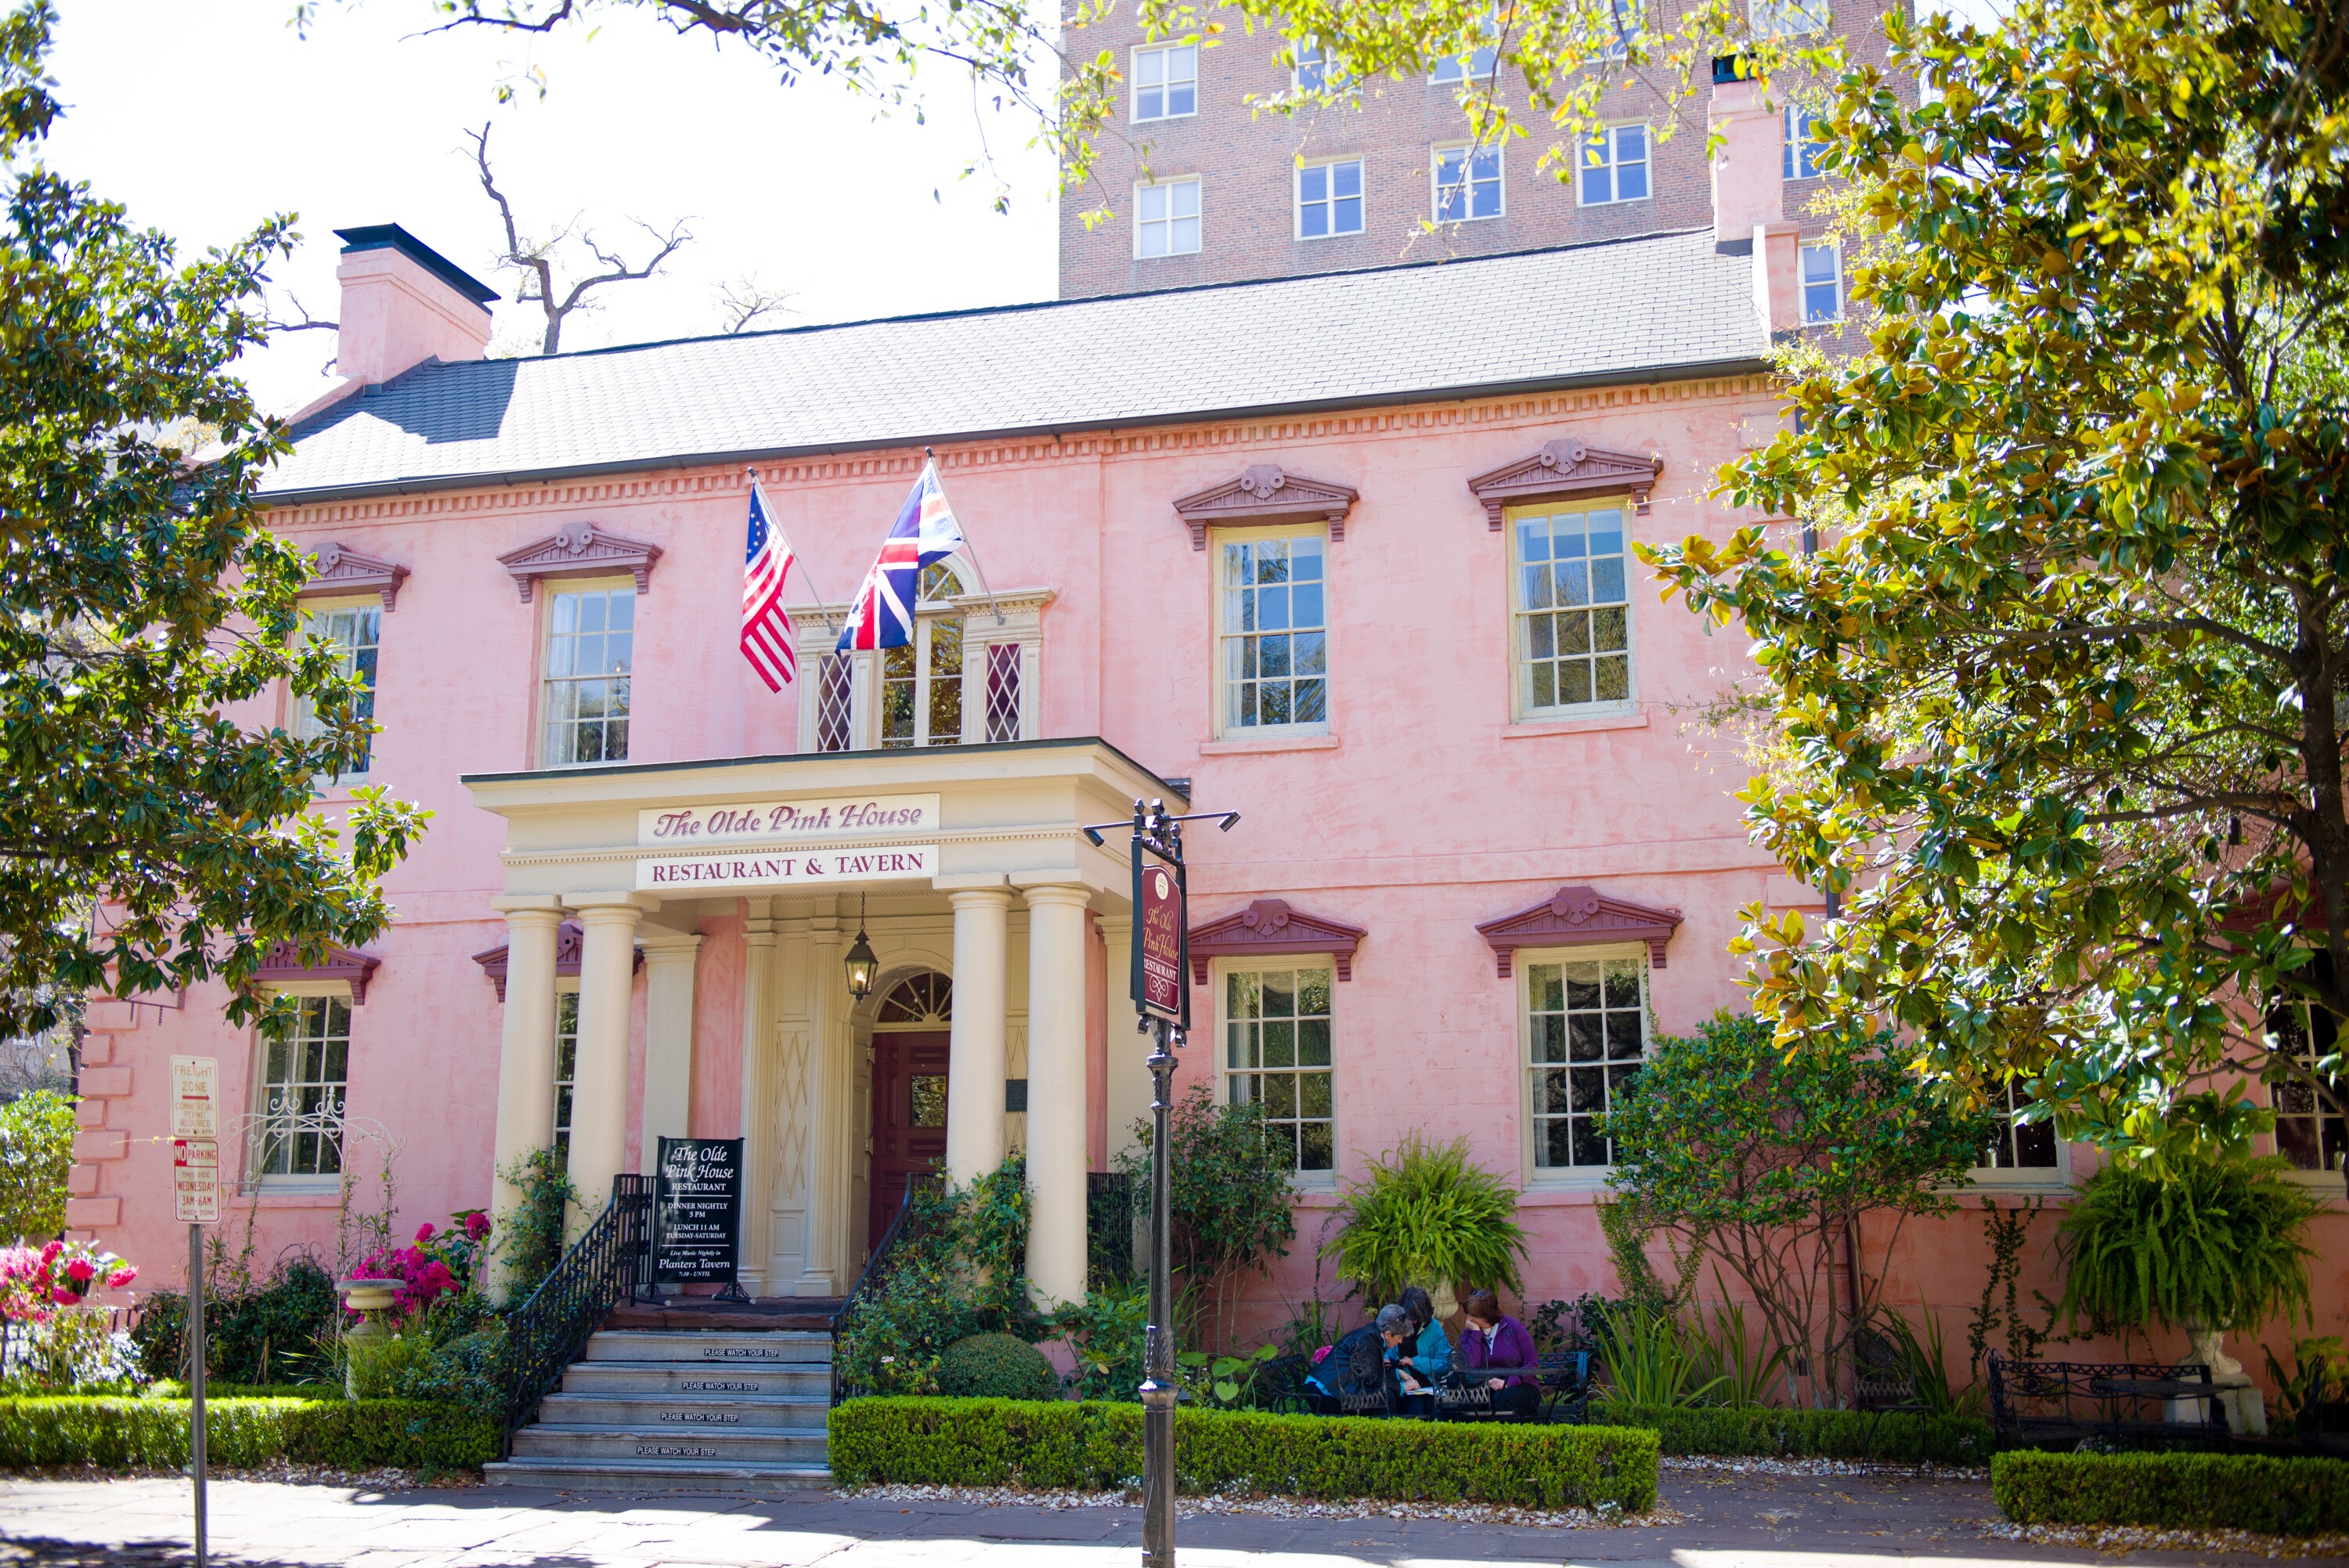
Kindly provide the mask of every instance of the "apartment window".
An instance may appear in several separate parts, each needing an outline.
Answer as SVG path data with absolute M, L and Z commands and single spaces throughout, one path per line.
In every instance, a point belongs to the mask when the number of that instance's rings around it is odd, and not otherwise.
M 1783 160 L 1783 177 L 1787 180 L 1808 179 L 1818 175 L 1817 157 L 1824 147 L 1824 139 L 1819 133 L 1819 118 L 1808 109 L 1791 104 L 1785 106 Z
M 1831 26 L 1831 0 L 1748 0 L 1750 28 L 1756 37 L 1795 36 L 1824 32 Z
M 558 1161 L 566 1170 L 572 1128 L 579 1013 L 579 992 L 568 989 L 557 995 L 554 1121 L 551 1140 Z
M 625 760 L 627 756 L 635 593 L 632 583 L 616 586 L 557 591 L 550 596 L 544 689 L 544 765 L 559 766 Z
M 342 674 L 357 681 L 361 688 L 353 705 L 355 717 L 371 722 L 377 681 L 381 609 L 379 602 L 361 605 L 327 606 L 312 610 L 305 617 L 305 631 L 329 643 L 336 651 Z M 326 729 L 306 698 L 297 698 L 294 721 L 295 733 L 303 739 L 316 739 Z M 363 753 L 356 767 L 338 774 L 336 783 L 363 779 L 367 774 L 371 750 L 371 738 L 368 753 Z
M 1225 975 L 1226 1069 L 1229 1103 L 1260 1105 L 1271 1140 L 1291 1151 L 1294 1170 L 1305 1173 L 1334 1171 L 1331 1000 L 1331 970 L 1324 965 L 1231 971 Z
M 935 608 L 926 614 L 917 606 L 914 641 L 906 646 L 881 650 L 880 745 L 885 749 L 957 745 L 963 741 L 965 696 L 964 621 L 960 614 Z M 962 587 L 948 564 L 941 560 L 923 570 L 917 596 L 921 603 L 932 605 L 960 593 Z
M 259 1171 L 264 1177 L 292 1178 L 331 1176 L 340 1174 L 342 1125 L 346 1097 L 350 1026 L 349 1004 L 340 996 L 301 997 L 296 1020 L 286 1037 L 265 1042 Z
M 1363 164 L 1359 159 L 1302 165 L 1298 170 L 1298 236 L 1306 239 L 1362 232 L 1363 229 Z
M 1841 318 L 1842 288 L 1839 247 L 1832 243 L 1805 244 L 1800 250 L 1803 315 L 1806 324 L 1831 323 Z
M 1616 503 L 1577 509 L 1516 513 L 1511 518 L 1516 585 L 1516 648 L 1520 675 L 1518 704 L 1521 717 L 1548 716 L 1593 705 L 1629 702 L 1630 687 L 1624 511 Z
M 1223 583 L 1219 633 L 1222 656 L 1223 729 L 1228 734 L 1274 727 L 1323 727 L 1328 722 L 1324 539 L 1318 533 L 1227 537 L 1222 540 Z
M 1199 253 L 1201 246 L 1201 181 L 1195 178 L 1142 186 L 1137 189 L 1137 255 L 1145 259 Z
M 1592 134 L 1583 146 L 1578 184 L 1579 203 L 1586 206 L 1641 200 L 1650 195 L 1650 136 L 1645 125 L 1610 126 Z
M 1342 70 L 1319 38 L 1306 38 L 1297 42 L 1293 48 L 1292 83 L 1295 89 L 1301 92 L 1323 91 L 1339 86 L 1344 79 Z
M 1133 50 L 1134 77 L 1133 119 L 1139 122 L 1192 116 L 1196 113 L 1196 46 L 1190 44 L 1173 44 Z
M 1535 1167 L 1546 1169 L 1597 1169 L 1611 1164 L 1611 1147 L 1601 1128 L 1613 1099 L 1637 1072 L 1644 1056 L 1646 1035 L 1644 959 L 1636 952 L 1524 965 L 1524 1006 Z
M 1496 48 L 1488 45 L 1475 49 L 1468 56 L 1437 61 L 1431 69 L 1429 78 L 1430 84 L 1458 84 L 1469 81 L 1485 81 L 1493 77 L 1496 58 Z
M 2277 1152 L 2300 1170 L 2339 1171 L 2349 1150 L 2349 1120 L 2331 1111 L 2313 1086 L 2298 1078 L 2271 1078 Z M 2337 1088 L 2340 1045 L 2336 1020 L 2324 1009 L 2311 1003 L 2293 1001 L 2269 1012 L 2270 1048 L 2294 1059 L 2312 1071 L 2320 1070 L 2329 1059 L 2336 1070 L 2327 1077 Z M 2312 979 L 2321 978 L 2327 962 L 2322 954 L 2312 967 Z
M 2059 1165 L 2057 1143 L 2053 1121 L 2044 1120 L 2027 1122 L 2017 1120 L 2017 1115 L 2031 1100 L 2027 1089 L 2012 1082 L 1992 1093 L 1990 1109 L 1996 1129 L 1992 1144 L 1978 1170 L 2056 1170 Z
M 817 702 L 815 748 L 823 752 L 845 752 L 853 745 L 853 662 L 848 656 L 836 654 L 821 655 L 815 690 Z
M 1435 150 L 1433 156 L 1433 209 L 1437 222 L 1448 222 L 1499 217 L 1503 211 L 1502 155 L 1499 147 L 1459 147 Z

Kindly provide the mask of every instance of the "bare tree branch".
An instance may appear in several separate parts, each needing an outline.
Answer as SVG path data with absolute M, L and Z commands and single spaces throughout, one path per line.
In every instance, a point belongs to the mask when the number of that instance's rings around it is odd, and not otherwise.
M 722 321 L 722 331 L 729 335 L 743 333 L 761 318 L 798 314 L 788 303 L 794 296 L 790 291 L 772 289 L 761 283 L 755 275 L 749 275 L 719 285 L 718 301 Z

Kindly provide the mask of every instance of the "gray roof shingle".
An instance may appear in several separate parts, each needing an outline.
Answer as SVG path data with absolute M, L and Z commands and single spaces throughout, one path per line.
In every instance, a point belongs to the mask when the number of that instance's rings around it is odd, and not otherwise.
M 1050 430 L 1058 431 L 1744 369 L 1760 365 L 1768 341 L 1753 303 L 1750 258 L 1717 254 L 1710 230 L 1491 258 L 663 343 L 545 357 L 426 365 L 327 408 L 295 428 L 295 449 L 272 474 L 264 493 L 276 501 L 612 471 L 685 460 L 746 459 Z

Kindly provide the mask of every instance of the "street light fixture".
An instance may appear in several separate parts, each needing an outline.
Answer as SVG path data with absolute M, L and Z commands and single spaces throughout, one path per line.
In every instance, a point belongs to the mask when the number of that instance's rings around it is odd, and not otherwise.
M 878 965 L 877 955 L 870 944 L 864 928 L 865 895 L 860 892 L 860 917 L 858 933 L 844 960 L 848 989 L 854 999 L 862 1001 L 871 994 L 874 986 Z

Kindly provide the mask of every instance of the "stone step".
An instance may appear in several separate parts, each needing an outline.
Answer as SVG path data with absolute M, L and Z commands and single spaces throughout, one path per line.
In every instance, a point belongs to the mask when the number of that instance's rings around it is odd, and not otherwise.
M 667 1434 L 784 1429 L 824 1429 L 829 1407 L 827 1398 L 743 1395 L 675 1397 L 658 1395 L 626 1397 L 566 1391 L 543 1399 L 538 1415 L 539 1425 L 551 1428 L 583 1426 L 617 1427 Z
M 832 1351 L 829 1335 L 810 1332 L 703 1332 L 626 1330 L 598 1332 L 590 1336 L 584 1355 L 590 1362 L 655 1362 L 732 1367 L 828 1364 Z
M 484 1480 L 489 1485 L 533 1486 L 578 1491 L 605 1491 L 741 1493 L 824 1489 L 831 1484 L 830 1471 L 822 1464 L 732 1464 L 681 1461 L 618 1463 L 519 1457 L 484 1466 Z
M 800 1398 L 828 1403 L 831 1387 L 830 1368 L 823 1364 L 724 1365 L 607 1361 L 574 1363 L 564 1371 L 562 1392 L 593 1397 Z
M 717 1430 L 672 1431 L 607 1424 L 552 1426 L 542 1424 L 523 1428 L 513 1437 L 512 1458 L 636 1465 L 674 1462 L 689 1465 L 823 1466 L 826 1462 L 826 1436 L 823 1428 L 749 1432 Z

